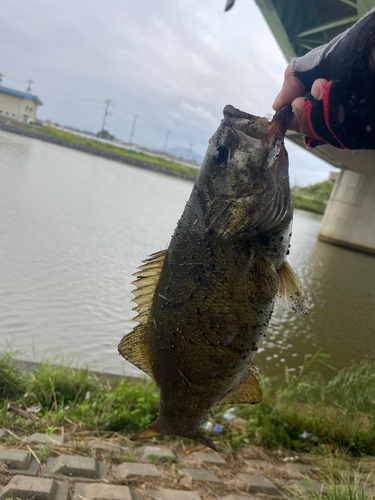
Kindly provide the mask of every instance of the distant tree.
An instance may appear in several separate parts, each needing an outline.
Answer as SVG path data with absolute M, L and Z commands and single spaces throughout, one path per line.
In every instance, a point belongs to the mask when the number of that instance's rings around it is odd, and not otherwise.
M 108 140 L 115 140 L 115 136 L 111 134 L 106 130 L 104 129 L 103 131 L 99 131 L 96 135 L 98 137 Z

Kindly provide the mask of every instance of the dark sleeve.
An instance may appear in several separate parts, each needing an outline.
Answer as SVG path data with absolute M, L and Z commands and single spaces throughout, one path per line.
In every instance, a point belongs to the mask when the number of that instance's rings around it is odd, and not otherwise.
M 293 73 L 309 92 L 314 81 L 320 77 L 330 81 L 324 90 L 324 101 L 316 101 L 309 93 L 306 97 L 305 106 L 307 116 L 310 126 L 315 133 L 315 138 L 306 139 L 307 145 L 314 146 L 318 143 L 328 143 L 340 148 L 351 149 L 375 149 L 375 7 L 353 26 L 327 44 L 316 48 L 301 58 L 296 58 L 292 63 Z

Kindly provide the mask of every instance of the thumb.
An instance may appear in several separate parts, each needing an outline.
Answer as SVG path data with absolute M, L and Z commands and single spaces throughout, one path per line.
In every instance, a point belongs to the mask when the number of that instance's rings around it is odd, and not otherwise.
M 290 104 L 298 97 L 306 95 L 306 89 L 292 73 L 292 68 L 291 64 L 285 69 L 284 80 L 283 85 L 281 90 L 275 100 L 272 107 L 276 111 L 286 104 Z

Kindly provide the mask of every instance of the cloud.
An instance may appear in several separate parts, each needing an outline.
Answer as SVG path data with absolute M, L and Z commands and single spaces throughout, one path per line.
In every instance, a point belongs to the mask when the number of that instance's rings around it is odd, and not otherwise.
M 0 7 L 0 41 L 3 46 L 1 72 L 20 81 L 4 78 L 4 85 L 25 90 L 26 86 L 22 82 L 30 78 L 35 82 L 33 90 L 45 104 L 37 113 L 42 118 L 96 132 L 100 129 L 104 111 L 103 101 L 110 98 L 114 104 L 106 123 L 107 128 L 121 138 L 128 140 L 134 117 L 138 116 L 134 139 L 141 144 L 155 148 L 163 147 L 166 132 L 170 132 L 169 144 L 188 147 L 192 142 L 197 153 L 204 154 L 209 139 L 219 124 L 224 106 L 228 103 L 253 114 L 262 115 L 272 112 L 271 105 L 281 85 L 286 62 L 258 8 L 253 1 L 242 0 L 228 13 L 223 12 L 225 0 L 141 0 L 112 0 L 108 2 L 93 0 L 54 2 L 47 0 L 2 0 Z M 79 97 L 86 100 L 73 99 L 52 91 Z

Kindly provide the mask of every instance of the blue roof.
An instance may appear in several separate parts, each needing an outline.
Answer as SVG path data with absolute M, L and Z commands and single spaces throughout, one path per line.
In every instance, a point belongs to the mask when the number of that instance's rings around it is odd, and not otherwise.
M 0 93 L 2 93 L 10 95 L 24 99 L 30 99 L 35 100 L 38 104 L 39 105 L 43 105 L 43 104 L 37 96 L 32 95 L 29 93 L 23 92 L 16 90 L 0 86 Z

